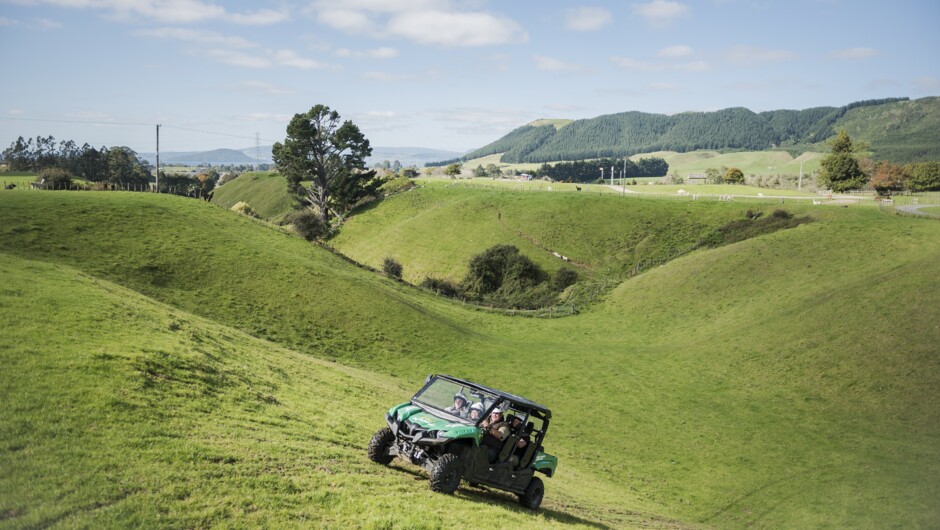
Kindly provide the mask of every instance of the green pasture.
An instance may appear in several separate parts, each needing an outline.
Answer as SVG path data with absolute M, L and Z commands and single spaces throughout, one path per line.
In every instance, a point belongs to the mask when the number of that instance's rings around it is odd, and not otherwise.
M 239 202 L 246 201 L 262 218 L 274 221 L 278 220 L 291 211 L 293 207 L 292 200 L 288 194 L 286 178 L 275 172 L 247 172 L 228 182 L 214 190 L 212 202 L 227 209 Z
M 768 197 L 820 197 L 815 193 L 799 190 L 764 188 L 744 185 L 724 184 L 717 185 L 705 184 L 689 184 L 677 185 L 643 184 L 639 183 L 635 185 L 626 185 L 627 192 L 658 194 L 676 194 L 682 189 L 690 195 L 724 195 L 745 196 L 757 198 L 761 196 Z
M 427 276 L 458 281 L 464 277 L 470 257 L 496 244 L 511 243 L 547 270 L 552 271 L 567 265 L 586 277 L 623 277 L 638 261 L 661 258 L 686 250 L 710 231 L 737 217 L 743 217 L 744 205 L 728 204 L 717 207 L 691 201 L 657 201 L 641 197 L 628 199 L 612 193 L 588 193 L 588 189 L 610 190 L 606 187 L 593 186 L 580 193 L 516 193 L 510 188 L 457 185 L 448 187 L 437 184 L 387 198 L 379 203 L 371 204 L 352 215 L 329 244 L 358 261 L 379 269 L 387 256 L 402 262 L 405 279 L 418 284 Z M 568 263 L 554 255 L 554 251 L 569 258 Z
M 940 222 L 885 214 L 874 208 L 792 208 L 816 222 L 720 248 L 692 252 L 619 284 L 604 300 L 575 316 L 552 320 L 514 318 L 480 312 L 386 279 L 268 226 L 199 201 L 153 194 L 48 192 L 0 195 L 0 265 L 11 286 L 0 290 L 0 316 L 15 332 L 1 336 L 7 371 L 0 391 L 13 410 L 5 424 L 0 491 L 7 525 L 98 525 L 147 525 L 157 513 L 168 526 L 232 525 L 243 519 L 274 526 L 312 521 L 314 526 L 432 527 L 459 524 L 478 514 L 482 524 L 538 528 L 547 525 L 813 528 L 937 527 L 940 517 L 940 360 L 935 353 L 940 337 Z M 506 232 L 485 237 L 569 252 L 600 274 L 637 254 L 677 247 L 744 212 L 746 204 L 624 199 L 615 194 L 521 193 L 452 187 L 411 191 L 370 205 L 354 216 L 334 243 L 352 247 L 382 229 L 430 268 L 444 269 L 452 258 L 433 249 L 452 237 L 462 241 L 506 225 Z M 422 475 L 368 466 L 364 454 L 369 431 L 381 426 L 387 404 L 403 398 L 432 372 L 450 373 L 521 394 L 549 406 L 555 413 L 546 448 L 560 457 L 559 473 L 547 482 L 546 514 L 530 516 L 499 495 L 463 488 L 455 498 L 430 495 Z M 363 412 L 328 415 L 350 403 Z M 409 225 L 398 234 L 384 225 Z
M 364 446 L 390 403 L 408 399 L 414 389 L 388 377 L 321 361 L 154 301 L 132 291 L 65 266 L 26 260 L 1 253 L 0 272 L 8 283 L 0 292 L 4 332 L 0 337 L 0 358 L 5 368 L 0 393 L 5 413 L 0 428 L 0 527 L 206 527 L 211 526 L 407 528 L 454 526 L 468 520 L 494 527 L 530 527 L 665 526 L 653 515 L 619 511 L 604 482 L 571 470 L 569 476 L 553 483 L 552 497 L 538 516 L 523 510 L 507 494 L 462 487 L 453 497 L 431 493 L 422 472 L 399 464 L 387 469 L 366 459 Z
M 630 156 L 632 160 L 654 157 L 663 158 L 669 165 L 669 171 L 678 173 L 681 177 L 686 177 L 688 173 L 703 173 L 710 168 L 715 169 L 737 167 L 746 175 L 772 175 L 785 174 L 798 175 L 802 161 L 804 176 L 818 169 L 824 153 L 806 152 L 796 158 L 784 151 L 747 151 L 723 153 L 709 149 L 689 152 L 661 151 Z M 489 164 L 495 164 L 503 170 L 513 169 L 519 172 L 532 172 L 543 164 L 537 163 L 508 164 L 499 162 L 502 153 L 474 159 L 463 163 L 464 172 L 468 172 L 480 165 L 485 167 Z
M 36 180 L 36 174 L 2 174 L 0 177 L 0 191 L 10 191 L 5 189 L 5 187 L 10 184 L 15 184 L 17 189 L 29 189 L 30 183 Z

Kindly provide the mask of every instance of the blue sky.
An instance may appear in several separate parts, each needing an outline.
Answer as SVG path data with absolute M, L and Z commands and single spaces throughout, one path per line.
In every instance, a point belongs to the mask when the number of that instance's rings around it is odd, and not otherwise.
M 0 0 L 0 149 L 20 136 L 48 135 L 94 145 L 127 145 L 141 152 L 154 150 L 154 124 L 161 123 L 161 150 L 175 151 L 254 146 L 256 133 L 264 145 L 283 138 L 289 117 L 322 102 L 360 126 L 374 146 L 418 146 L 463 151 L 481 146 L 538 117 L 581 118 L 632 110 L 667 114 L 742 106 L 755 111 L 841 105 L 866 98 L 940 96 L 940 2 L 932 1 L 764 0 L 663 0 L 585 3 L 518 0 L 327 0 L 250 3 L 201 0 Z

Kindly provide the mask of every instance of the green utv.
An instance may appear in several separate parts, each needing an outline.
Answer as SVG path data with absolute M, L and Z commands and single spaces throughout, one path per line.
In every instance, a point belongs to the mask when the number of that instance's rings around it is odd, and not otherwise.
M 481 484 L 515 493 L 524 507 L 535 511 L 540 507 L 544 492 L 542 480 L 534 475 L 537 471 L 551 478 L 557 466 L 557 458 L 543 452 L 542 446 L 552 413 L 546 408 L 520 397 L 446 375 L 433 375 L 428 377 L 423 388 L 408 402 L 391 408 L 386 416 L 388 426 L 377 431 L 370 441 L 367 455 L 373 461 L 387 466 L 396 456 L 428 470 L 431 490 L 447 494 L 454 493 L 463 478 L 472 485 Z M 493 428 L 486 430 L 484 421 L 489 417 Z

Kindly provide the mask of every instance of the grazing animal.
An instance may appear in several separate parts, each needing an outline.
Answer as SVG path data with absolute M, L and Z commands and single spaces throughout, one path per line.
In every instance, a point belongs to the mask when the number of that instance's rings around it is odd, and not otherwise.
M 580 186 L 576 186 L 576 190 L 579 192 L 581 191 L 581 187 Z
M 16 186 L 16 184 L 14 183 L 10 183 L 5 186 L 5 189 L 10 190 L 15 188 Z

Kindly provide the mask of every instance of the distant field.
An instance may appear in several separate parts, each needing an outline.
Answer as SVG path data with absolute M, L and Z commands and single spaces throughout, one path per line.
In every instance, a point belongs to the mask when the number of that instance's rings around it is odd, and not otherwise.
M 627 190 L 637 193 L 670 194 L 675 194 L 681 190 L 685 191 L 690 195 L 702 194 L 707 195 L 728 195 L 757 197 L 761 196 L 770 197 L 819 197 L 814 193 L 797 190 L 762 188 L 750 186 L 725 184 L 719 185 L 657 185 L 638 184 L 625 186 Z
M 697 151 L 682 153 L 664 151 L 636 155 L 629 157 L 634 160 L 653 157 L 663 158 L 669 165 L 670 172 L 674 171 L 684 178 L 689 173 L 703 173 L 710 168 L 719 169 L 723 167 L 737 167 L 746 175 L 770 175 L 785 174 L 798 175 L 800 171 L 800 162 L 803 162 L 803 173 L 807 175 L 818 169 L 820 161 L 824 153 L 807 152 L 796 158 L 783 151 L 758 151 L 723 153 L 716 151 Z M 536 163 L 516 164 L 504 164 L 499 161 L 500 153 L 487 156 L 462 163 L 466 173 L 480 165 L 485 167 L 489 164 L 495 164 L 503 170 L 513 169 L 519 172 L 532 172 L 543 164 Z
M 15 184 L 19 188 L 28 188 L 30 182 L 34 182 L 36 179 L 36 175 L 32 174 L 19 174 L 15 175 L 3 174 L 0 177 L 0 192 L 9 184 Z

